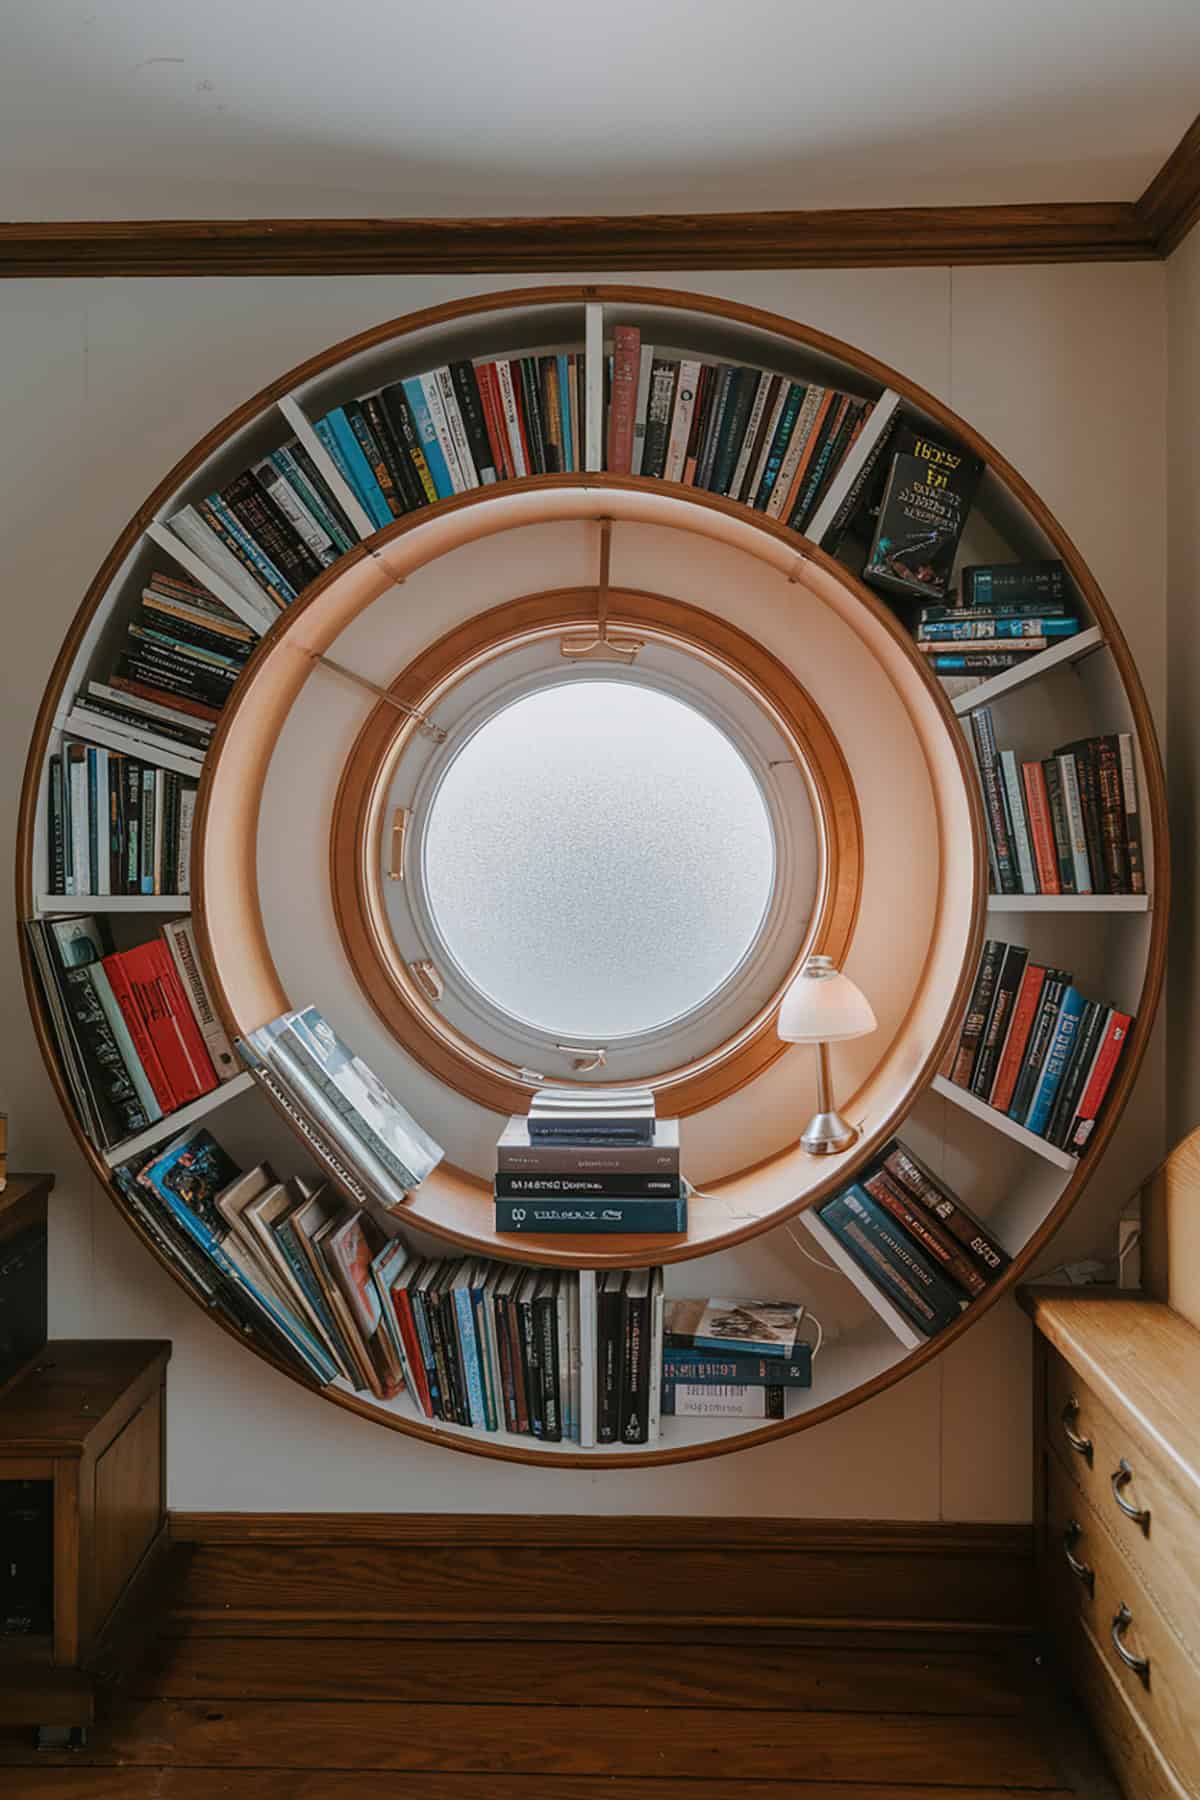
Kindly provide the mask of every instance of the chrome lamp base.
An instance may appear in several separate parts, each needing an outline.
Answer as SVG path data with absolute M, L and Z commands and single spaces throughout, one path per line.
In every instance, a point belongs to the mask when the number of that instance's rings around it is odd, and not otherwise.
M 818 1156 L 835 1154 L 848 1148 L 859 1138 L 859 1131 L 842 1118 L 836 1111 L 817 1112 L 809 1123 L 800 1141 L 802 1149 L 810 1155 Z

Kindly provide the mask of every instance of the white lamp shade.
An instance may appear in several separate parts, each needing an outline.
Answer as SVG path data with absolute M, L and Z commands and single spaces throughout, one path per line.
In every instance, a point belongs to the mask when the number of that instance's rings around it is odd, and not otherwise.
M 792 981 L 782 1000 L 777 1029 L 782 1040 L 806 1043 L 831 1042 L 861 1037 L 877 1029 L 877 1021 L 867 998 L 852 980 L 828 966 L 812 967 L 813 963 L 823 964 L 826 959 L 811 959 Z

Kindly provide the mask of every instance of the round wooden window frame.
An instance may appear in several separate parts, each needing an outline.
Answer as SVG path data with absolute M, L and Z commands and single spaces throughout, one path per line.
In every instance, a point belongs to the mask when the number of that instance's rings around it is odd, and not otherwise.
M 787 1049 L 774 1030 L 784 990 L 808 954 L 820 951 L 840 963 L 851 941 L 862 895 L 863 841 L 858 801 L 846 759 L 825 716 L 793 673 L 758 641 L 727 620 L 675 597 L 616 587 L 608 593 L 608 625 L 613 632 L 685 650 L 733 680 L 764 709 L 786 740 L 807 784 L 819 840 L 819 886 L 809 926 L 782 979 L 749 1019 L 704 1054 L 646 1080 L 664 1114 L 684 1117 L 729 1097 L 770 1067 Z M 383 701 L 362 727 L 344 766 L 334 803 L 330 839 L 330 879 L 336 924 L 348 960 L 367 1002 L 401 1046 L 436 1078 L 478 1105 L 502 1114 L 523 1111 L 539 1082 L 491 1053 L 449 1022 L 402 959 L 390 931 L 380 863 L 387 797 L 397 763 L 422 724 Z M 417 715 L 428 716 L 460 681 L 503 654 L 534 643 L 596 626 L 597 590 L 577 586 L 524 595 L 476 615 L 434 642 L 402 671 L 388 691 Z

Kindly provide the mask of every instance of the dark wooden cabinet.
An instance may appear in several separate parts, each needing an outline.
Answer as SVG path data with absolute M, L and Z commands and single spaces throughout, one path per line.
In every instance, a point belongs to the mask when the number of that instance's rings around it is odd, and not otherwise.
M 50 1629 L 0 1637 L 0 1723 L 82 1727 L 93 1719 L 95 1678 L 147 1610 L 165 1559 L 165 1378 L 171 1345 L 163 1342 L 52 1340 L 0 1394 L 0 1482 L 30 1483 L 29 1495 L 49 1493 L 52 1509 L 52 1576 Z

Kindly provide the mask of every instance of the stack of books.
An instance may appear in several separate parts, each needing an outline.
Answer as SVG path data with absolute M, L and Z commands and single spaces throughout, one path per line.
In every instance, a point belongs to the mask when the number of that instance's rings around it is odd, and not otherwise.
M 239 1040 L 237 1048 L 262 1087 L 300 1132 L 335 1181 L 364 1208 L 393 1213 L 402 1210 L 409 1193 L 436 1167 L 444 1153 L 365 1061 L 351 1050 L 314 1005 L 299 1011 L 289 1011 Z
M 153 940 L 116 953 L 106 919 L 81 916 L 28 922 L 27 929 L 66 1075 L 80 1116 L 94 1145 L 108 1151 L 236 1075 L 238 1065 L 216 1015 L 198 963 L 190 919 L 169 921 Z
M 913 1326 L 929 1337 L 946 1327 L 1007 1268 L 1011 1259 L 988 1228 L 972 1215 L 950 1188 L 936 1178 L 899 1139 L 892 1140 L 860 1178 L 818 1208 L 818 1217 L 847 1253 Z
M 1038 1136 L 1074 1155 L 1081 1153 L 1091 1135 L 1132 1027 L 1134 1017 L 1102 1001 L 1087 1000 L 1074 986 L 1070 972 L 1033 963 L 1026 947 L 989 939 L 985 944 L 962 1032 L 941 1071 L 943 1075 Z
M 662 1386 L 663 1416 L 762 1419 L 779 1419 L 785 1417 L 785 1393 L 790 1388 L 809 1388 L 812 1380 L 812 1345 L 798 1336 L 806 1308 L 798 1302 L 708 1299 L 700 1300 L 679 1299 L 666 1302 Z
M 1097 736 L 1067 744 L 1045 759 L 1019 762 L 1013 750 L 998 749 L 991 708 L 981 707 L 971 713 L 972 742 L 984 800 L 992 892 L 1007 894 L 1145 894 L 1145 871 L 1135 756 L 1130 732 Z
M 1065 567 L 1059 559 L 1029 563 L 970 565 L 961 570 L 957 601 L 922 607 L 916 635 L 918 647 L 927 655 L 932 672 L 953 685 L 951 692 L 961 693 L 1078 634 L 1082 626 L 1070 600 Z
M 47 892 L 76 897 L 99 895 L 184 895 L 190 891 L 191 838 L 198 784 L 177 772 L 106 747 L 63 738 L 61 750 L 49 757 L 47 856 Z
M 678 1120 L 657 1120 L 650 1089 L 581 1088 L 544 1088 L 535 1095 L 528 1116 L 511 1117 L 498 1142 L 495 1187 L 495 1226 L 499 1233 L 681 1233 L 687 1230 L 687 1187 L 680 1174 Z

